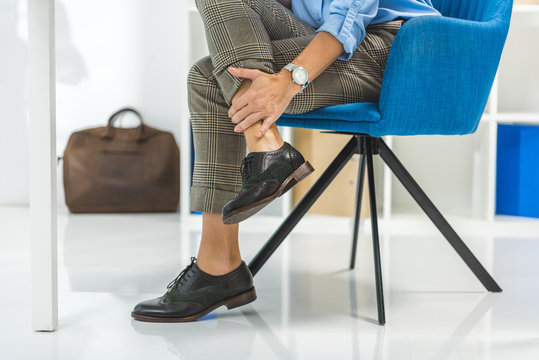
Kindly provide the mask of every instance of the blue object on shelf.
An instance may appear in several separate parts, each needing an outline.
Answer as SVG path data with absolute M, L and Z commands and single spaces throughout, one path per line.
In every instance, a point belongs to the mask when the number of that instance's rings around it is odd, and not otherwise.
M 497 214 L 521 216 L 539 218 L 539 126 L 521 125 L 499 125 L 498 130 L 497 172 L 496 209 Z

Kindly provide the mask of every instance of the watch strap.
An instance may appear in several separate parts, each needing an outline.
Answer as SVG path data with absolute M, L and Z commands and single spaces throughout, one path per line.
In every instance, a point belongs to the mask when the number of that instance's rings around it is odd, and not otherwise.
M 289 71 L 292 72 L 298 67 L 298 66 L 292 63 L 287 64 L 284 68 L 284 69 Z

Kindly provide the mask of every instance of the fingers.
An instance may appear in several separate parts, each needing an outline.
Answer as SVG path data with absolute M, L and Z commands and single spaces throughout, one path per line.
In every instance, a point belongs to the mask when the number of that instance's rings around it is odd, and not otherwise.
M 248 106 L 245 106 L 237 112 L 231 117 L 232 123 L 237 124 L 239 123 L 247 117 L 252 111 Z
M 277 119 L 278 118 L 272 117 L 265 117 L 263 113 L 259 112 L 250 115 L 233 129 L 236 132 L 242 132 L 244 131 L 261 120 L 263 120 L 261 125 L 256 134 L 256 137 L 261 138 L 263 137 Z
M 247 106 L 249 100 L 248 93 L 242 94 L 239 98 L 234 101 L 229 109 L 228 114 L 229 117 L 232 118 L 236 115 L 236 113 L 242 109 L 246 106 Z
M 260 138 L 264 136 L 265 134 L 276 120 L 278 120 L 274 117 L 269 117 L 265 119 L 264 120 L 261 126 L 257 132 L 256 135 L 256 137 Z
M 257 69 L 253 69 L 239 68 L 229 67 L 228 70 L 231 74 L 237 77 L 253 80 L 260 75 L 261 71 Z
M 237 68 L 229 67 L 228 71 L 234 76 L 252 80 L 252 83 L 247 91 L 234 100 L 228 111 L 228 115 L 233 123 L 237 125 L 233 128 L 235 132 L 243 132 L 256 123 L 261 121 L 261 125 L 255 135 L 261 139 L 280 116 L 283 110 L 286 106 L 285 101 L 290 101 L 283 93 L 283 87 L 270 75 L 256 69 Z
M 250 127 L 257 122 L 263 119 L 264 119 L 264 114 L 260 112 L 256 112 L 251 114 L 245 118 L 245 119 L 235 126 L 234 131 L 237 132 L 242 132 Z

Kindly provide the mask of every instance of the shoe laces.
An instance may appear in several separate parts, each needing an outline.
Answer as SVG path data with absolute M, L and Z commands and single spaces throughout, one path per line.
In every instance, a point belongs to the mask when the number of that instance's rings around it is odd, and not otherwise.
M 242 177 L 243 181 L 244 180 L 250 177 L 252 173 L 253 164 L 254 158 L 253 156 L 248 156 L 243 159 L 240 169 Z
M 167 286 L 167 291 L 163 296 L 163 298 L 167 296 L 178 284 L 183 285 L 182 280 L 184 280 L 185 276 L 195 263 L 196 259 L 195 257 L 191 257 L 191 263 L 178 274 L 175 279 L 170 282 Z

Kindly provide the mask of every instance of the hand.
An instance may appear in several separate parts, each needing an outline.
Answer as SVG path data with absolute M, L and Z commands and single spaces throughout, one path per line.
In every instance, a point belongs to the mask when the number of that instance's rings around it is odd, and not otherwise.
M 255 135 L 261 138 L 271 126 L 282 114 L 294 96 L 301 90 L 301 86 L 292 82 L 290 72 L 284 70 L 277 74 L 268 74 L 256 69 L 234 68 L 230 67 L 228 70 L 232 75 L 251 80 L 252 82 L 248 90 L 238 98 L 233 101 L 228 113 L 232 121 L 235 125 L 234 132 L 242 132 L 257 122 L 262 121 L 262 125 Z

